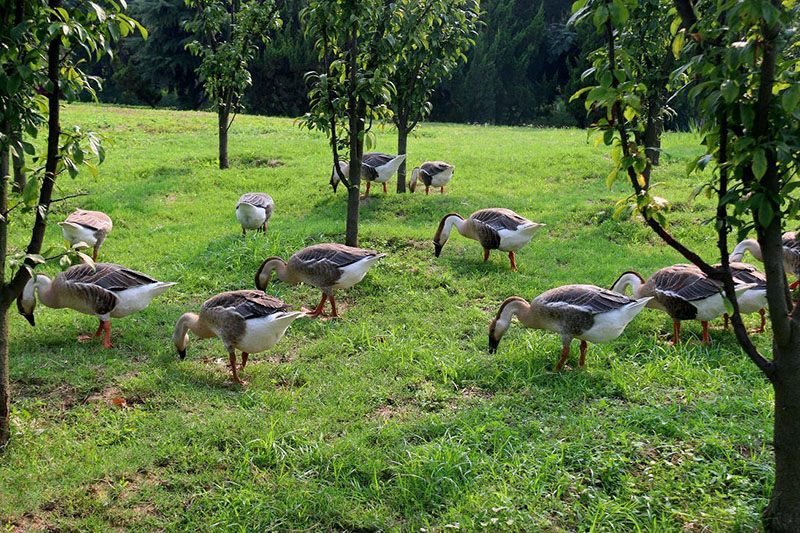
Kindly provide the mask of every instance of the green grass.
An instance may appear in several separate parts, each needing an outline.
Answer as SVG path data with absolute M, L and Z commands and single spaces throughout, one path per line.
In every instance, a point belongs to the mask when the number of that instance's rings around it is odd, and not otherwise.
M 611 164 L 607 149 L 593 147 L 583 131 L 427 124 L 410 141 L 410 163 L 442 158 L 458 167 L 447 196 L 377 194 L 361 206 L 361 245 L 390 253 L 358 286 L 340 293 L 345 315 L 338 321 L 297 320 L 276 348 L 254 357 L 243 375 L 251 384 L 244 390 L 232 386 L 221 342 L 191 340 L 186 361 L 179 361 L 169 336 L 176 319 L 219 291 L 252 288 L 254 271 L 267 255 L 287 256 L 306 244 L 343 240 L 345 194 L 333 195 L 328 185 L 330 158 L 325 139 L 300 130 L 288 119 L 238 116 L 230 140 L 232 170 L 216 169 L 214 114 L 78 105 L 65 108 L 64 122 L 103 131 L 115 141 L 96 181 L 86 173 L 73 180 L 61 178 L 59 195 L 85 190 L 89 196 L 58 204 L 53 223 L 78 206 L 106 211 L 115 223 L 100 257 L 179 284 L 138 315 L 112 322 L 114 350 L 76 342 L 76 334 L 95 330 L 96 319 L 67 310 L 38 309 L 35 329 L 15 313 L 11 320 L 14 440 L 0 461 L 0 524 L 8 528 L 107 531 L 111 529 L 364 531 L 535 530 L 639 531 L 756 529 L 773 480 L 770 451 L 772 390 L 726 331 L 713 330 L 711 347 L 699 345 L 700 324 L 685 322 L 683 346 L 664 346 L 672 326 L 666 315 L 647 309 L 615 343 L 590 346 L 586 370 L 550 373 L 561 349 L 558 335 L 512 327 L 494 356 L 487 353 L 488 325 L 499 303 L 511 294 L 531 298 L 554 286 L 571 283 L 611 284 L 622 270 L 636 269 L 646 275 L 680 259 L 639 222 L 613 221 L 614 201 L 629 193 L 623 182 L 608 190 L 603 182 Z M 454 234 L 436 260 L 431 240 L 441 216 L 454 210 L 465 215 L 488 206 L 503 206 L 548 225 L 518 255 L 519 273 L 510 272 L 506 256 L 495 252 L 485 265 L 479 245 Z M 693 183 L 683 175 L 687 159 L 698 153 L 697 138 L 687 134 L 667 134 L 663 162 L 653 179 L 664 182 L 660 194 L 675 201 L 671 230 L 713 260 L 713 232 L 701 222 L 714 214 L 708 201 L 687 202 Z M 267 236 L 241 235 L 232 209 L 239 195 L 253 190 L 271 193 L 277 205 Z M 276 284 L 269 290 L 293 306 L 316 304 L 319 294 L 314 288 Z M 377 150 L 395 152 L 394 131 L 379 132 Z M 59 242 L 59 229 L 51 222 L 46 241 Z M 764 334 L 756 343 L 769 353 L 770 337 Z M 127 408 L 114 405 L 113 398 L 127 398 Z M 20 244 L 25 234 L 21 226 L 13 237 Z

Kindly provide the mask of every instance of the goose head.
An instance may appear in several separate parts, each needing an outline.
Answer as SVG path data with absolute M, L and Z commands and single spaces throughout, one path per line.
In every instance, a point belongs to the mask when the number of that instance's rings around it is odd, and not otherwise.
M 337 191 L 338 185 L 341 182 L 339 174 L 334 166 L 332 169 L 331 177 L 329 182 L 332 187 L 334 193 L 338 192 Z M 349 176 L 349 164 L 343 161 L 339 161 L 339 167 L 341 174 L 345 176 Z
M 286 267 L 286 263 L 282 258 L 274 256 L 266 259 L 261 265 L 255 276 L 255 284 L 257 289 L 264 291 L 267 286 L 271 281 L 273 271 L 280 271 Z
M 185 359 L 186 355 L 186 348 L 188 344 L 189 337 L 188 333 L 190 329 L 196 325 L 199 319 L 198 315 L 194 313 L 185 313 L 178 320 L 174 329 L 172 339 L 181 360 Z
M 509 328 L 513 316 L 519 312 L 524 307 L 530 305 L 523 298 L 517 297 L 508 297 L 501 305 L 493 321 L 491 322 L 489 330 L 489 353 L 495 353 L 503 336 Z
M 45 276 L 40 275 L 29 280 L 16 300 L 18 312 L 30 323 L 31 326 L 35 326 L 34 312 L 36 305 L 35 291 L 40 282 L 40 277 L 43 278 L 40 283 L 45 283 L 49 284 L 50 280 Z
M 409 183 L 409 189 L 411 193 L 414 193 L 416 188 L 417 181 L 419 177 L 420 168 L 419 167 L 415 167 L 412 171 L 411 175 L 411 179 Z
M 435 257 L 439 257 L 443 247 L 449 238 L 449 235 L 453 226 L 463 221 L 464 220 L 462 216 L 456 213 L 450 213 L 442 218 L 439 225 L 433 240 Z

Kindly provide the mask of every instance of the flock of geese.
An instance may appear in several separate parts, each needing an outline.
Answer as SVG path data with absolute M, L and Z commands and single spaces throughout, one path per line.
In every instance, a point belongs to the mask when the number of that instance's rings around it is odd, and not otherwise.
M 185 313 L 177 320 L 172 339 L 181 359 L 185 358 L 190 331 L 199 338 L 219 337 L 228 353 L 234 382 L 245 385 L 238 373 L 245 368 L 249 354 L 263 352 L 278 342 L 295 319 L 327 316 L 324 307 L 329 299 L 332 317 L 338 317 L 334 290 L 348 288 L 360 282 L 375 263 L 387 254 L 333 243 L 320 243 L 299 250 L 286 260 L 273 256 L 263 261 L 255 275 L 256 290 L 225 291 L 204 301 L 198 313 Z M 547 291 L 530 301 L 514 296 L 504 300 L 489 327 L 489 350 L 493 354 L 515 315 L 524 327 L 556 332 L 562 336 L 563 349 L 555 370 L 561 370 L 569 356 L 572 340 L 580 339 L 579 367 L 584 365 L 588 342 L 601 343 L 616 339 L 645 307 L 661 310 L 671 316 L 674 326 L 673 344 L 680 342 L 680 324 L 686 320 L 700 320 L 703 327 L 702 343 L 709 344 L 708 321 L 726 315 L 721 284 L 709 278 L 693 265 L 678 264 L 660 269 L 647 279 L 635 271 L 624 272 L 608 290 L 594 285 L 564 285 Z M 76 264 L 52 278 L 40 274 L 29 280 L 17 301 L 18 311 L 33 325 L 36 300 L 50 308 L 68 308 L 99 318 L 99 326 L 94 335 L 79 335 L 79 342 L 102 336 L 102 344 L 111 349 L 111 318 L 122 318 L 142 310 L 175 283 L 158 281 L 149 276 L 114 263 Z M 533 222 L 504 207 L 478 210 L 466 219 L 454 212 L 443 216 L 433 239 L 435 257 L 439 256 L 454 227 L 461 236 L 480 242 L 487 262 L 491 249 L 507 252 L 512 270 L 518 270 L 514 253 L 526 245 L 544 224 Z M 761 314 L 761 332 L 765 326 L 766 278 L 755 266 L 741 262 L 746 252 L 762 260 L 758 242 L 748 238 L 737 245 L 730 257 L 741 312 Z M 78 209 L 60 224 L 64 238 L 75 248 L 93 248 L 93 260 L 114 225 L 105 213 Z M 241 196 L 234 207 L 244 235 L 248 229 L 265 233 L 275 207 L 273 199 L 266 193 L 248 193 Z M 279 280 L 292 285 L 303 283 L 318 288 L 322 294 L 317 307 L 294 312 L 281 300 L 264 293 L 274 274 Z M 385 185 L 406 157 L 367 152 L 364 156 L 361 172 L 368 193 L 372 181 Z M 441 161 L 426 162 L 412 171 L 411 191 L 421 182 L 428 194 L 430 187 L 444 188 L 453 176 L 454 166 Z M 787 271 L 800 279 L 800 240 L 794 231 L 783 235 L 784 260 Z M 339 180 L 334 168 L 330 182 L 335 193 Z M 339 167 L 343 174 L 350 172 L 346 162 Z M 241 364 L 237 366 L 236 350 L 241 351 Z

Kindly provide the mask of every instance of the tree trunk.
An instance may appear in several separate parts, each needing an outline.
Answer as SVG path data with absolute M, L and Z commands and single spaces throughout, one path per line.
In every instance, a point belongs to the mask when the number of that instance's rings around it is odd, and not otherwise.
M 408 133 L 406 121 L 401 118 L 398 122 L 397 128 L 398 130 L 398 155 L 407 154 L 407 145 Z M 397 178 L 397 193 L 406 193 L 406 160 L 404 160 L 398 169 Z
M 349 164 L 349 182 L 346 225 L 346 234 L 345 245 L 358 247 L 358 233 L 360 193 L 361 159 L 363 148 L 363 141 L 361 134 L 364 124 L 362 106 L 356 93 L 357 74 L 358 38 L 357 29 L 354 24 L 351 28 L 350 47 L 348 101 L 350 157 Z M 355 11 L 355 1 L 351 0 Z
M 13 157 L 14 190 L 18 192 L 22 192 L 27 184 L 27 177 L 24 171 L 25 161 L 25 154 L 23 150 L 20 150 L 18 154 Z M 21 140 L 22 136 L 21 132 L 15 132 L 15 140 Z
M 9 366 L 8 328 L 8 316 L 9 306 L 4 300 L 0 298 L 0 452 L 2 452 L 10 439 L 10 389 Z M 8 205 L 9 153 L 7 149 L 0 152 L 0 211 L 5 212 Z M 5 285 L 5 275 L 7 240 L 7 221 L 3 218 L 0 222 L 0 287 Z
M 663 127 L 663 120 L 661 113 L 664 105 L 661 93 L 648 104 L 646 124 L 643 142 L 644 140 L 645 151 L 648 158 L 653 166 L 658 166 L 660 159 L 661 138 Z
M 219 151 L 219 169 L 225 169 L 229 168 L 228 151 L 228 129 L 229 109 L 225 106 L 220 106 L 218 110 Z
M 765 510 L 763 517 L 765 530 L 783 533 L 800 531 L 800 448 L 797 443 L 800 438 L 800 363 L 800 326 L 794 322 L 792 343 L 784 348 L 779 348 L 776 342 L 774 347 L 776 358 L 785 362 L 778 372 L 773 384 L 775 396 L 774 443 L 775 467 L 775 482 L 769 504 Z

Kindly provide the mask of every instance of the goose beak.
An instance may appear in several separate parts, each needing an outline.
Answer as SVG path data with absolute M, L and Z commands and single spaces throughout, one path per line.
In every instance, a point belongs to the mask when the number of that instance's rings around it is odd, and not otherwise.
M 496 353 L 500 341 L 492 338 L 491 334 L 489 337 L 489 346 L 488 351 L 491 355 L 492 354 Z
M 443 246 L 440 244 L 434 241 L 434 253 L 435 257 L 439 257 Z
M 25 318 L 30 324 L 30 325 L 35 327 L 35 319 L 33 314 L 22 314 Z
M 178 349 L 178 353 L 180 360 L 184 360 L 186 356 L 186 349 Z
M 337 190 L 339 182 L 334 180 L 333 174 L 331 177 L 330 184 L 332 187 L 334 194 L 338 191 Z

